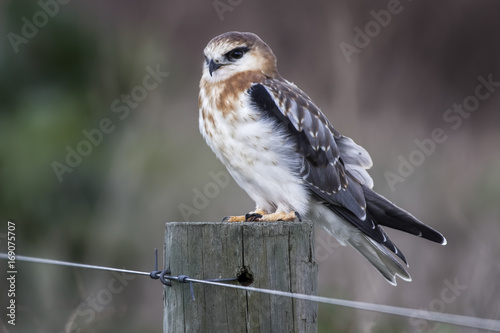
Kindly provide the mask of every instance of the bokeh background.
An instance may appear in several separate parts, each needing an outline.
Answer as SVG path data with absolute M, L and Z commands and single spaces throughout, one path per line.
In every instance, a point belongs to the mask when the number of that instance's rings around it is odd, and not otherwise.
M 0 248 L 6 251 L 7 220 L 16 222 L 17 254 L 141 270 L 153 270 L 153 248 L 162 248 L 165 221 L 218 221 L 222 216 L 246 212 L 254 208 L 250 198 L 232 181 L 215 196 L 200 203 L 192 200 L 212 180 L 211 174 L 225 171 L 199 135 L 197 98 L 203 48 L 212 37 L 229 30 L 252 31 L 261 36 L 277 54 L 280 73 L 308 93 L 341 133 L 352 138 L 370 152 L 375 164 L 371 171 L 377 191 L 445 234 L 449 244 L 444 247 L 398 232 L 388 232 L 409 259 L 413 282 L 390 286 L 354 249 L 342 247 L 321 230 L 317 231 L 320 295 L 489 318 L 500 318 L 500 227 L 499 223 L 500 179 L 500 86 L 454 129 L 443 117 L 449 108 L 474 94 L 480 76 L 500 82 L 500 5 L 495 1 L 401 1 L 387 25 L 371 31 L 370 41 L 347 59 L 341 50 L 342 43 L 353 45 L 357 30 L 375 19 L 371 11 L 387 10 L 396 1 L 228 1 L 73 1 L 55 6 L 55 0 L 30 1 L 0 1 L 0 217 Z M 18 262 L 16 327 L 6 325 L 5 261 L 1 260 L 0 332 L 160 332 L 162 328 L 162 285 L 142 277 L 121 281 L 109 273 Z M 319 332 L 471 332 L 450 325 L 320 305 Z M 434 128 L 442 128 L 447 136 L 411 173 L 391 187 L 386 178 L 388 172 L 397 174 L 401 161 L 418 149 L 415 140 L 429 139 Z M 64 164 L 69 149 L 76 149 L 86 138 L 82 131 L 92 131 L 107 117 L 114 129 L 70 170 L 57 177 L 53 162 Z M 149 67 L 169 74 L 139 102 L 117 113 L 112 103 L 140 90 Z M 119 292 L 108 293 L 110 281 L 120 288 Z M 26 22 L 40 24 L 35 33 Z M 100 296 L 101 303 L 91 303 Z

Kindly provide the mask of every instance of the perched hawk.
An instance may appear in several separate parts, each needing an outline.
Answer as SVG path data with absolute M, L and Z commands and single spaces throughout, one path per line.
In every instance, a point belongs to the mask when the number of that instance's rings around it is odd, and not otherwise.
M 199 95 L 199 124 L 202 135 L 236 181 L 256 203 L 256 210 L 244 216 L 232 216 L 225 219 L 230 222 L 245 221 L 285 221 L 306 219 L 314 222 L 336 237 L 342 245 L 349 243 L 371 263 L 391 284 L 396 285 L 396 276 L 411 282 L 409 273 L 397 257 L 408 266 L 404 255 L 387 236 L 381 226 L 391 227 L 442 244 L 447 244 L 444 236 L 372 190 L 373 181 L 367 171 L 373 164 L 368 152 L 351 139 L 340 134 L 308 96 L 294 84 L 282 78 L 277 70 L 277 60 L 269 46 L 253 33 L 229 32 L 213 38 L 204 49 L 204 62 Z

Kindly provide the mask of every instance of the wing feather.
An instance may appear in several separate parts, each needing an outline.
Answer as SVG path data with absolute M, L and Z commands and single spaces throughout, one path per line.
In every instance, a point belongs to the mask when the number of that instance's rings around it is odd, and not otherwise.
M 287 132 L 296 140 L 298 152 L 304 156 L 303 164 L 299 173 L 312 192 L 313 192 L 325 202 L 345 208 L 355 216 L 362 220 L 366 218 L 366 203 L 361 185 L 369 176 L 357 178 L 358 170 L 350 174 L 349 169 L 353 166 L 353 170 L 372 164 L 367 152 L 363 149 L 360 156 L 355 150 L 360 147 L 351 140 L 340 135 L 333 127 L 326 117 L 310 99 L 307 95 L 294 85 L 284 80 L 269 79 L 251 87 L 249 93 L 253 101 L 266 116 L 273 117 L 286 128 Z M 347 152 L 348 164 L 344 161 L 341 148 Z
M 373 187 L 373 181 L 366 170 L 372 166 L 372 161 L 367 151 L 352 140 L 336 131 L 326 117 L 304 92 L 287 81 L 279 79 L 268 79 L 263 82 L 252 85 L 248 92 L 253 103 L 263 116 L 271 118 L 283 129 L 296 144 L 296 151 L 303 156 L 302 164 L 297 172 L 311 192 L 337 214 L 355 226 L 368 236 L 394 253 L 406 263 L 405 257 L 386 235 L 376 219 L 371 214 L 367 214 L 366 189 Z

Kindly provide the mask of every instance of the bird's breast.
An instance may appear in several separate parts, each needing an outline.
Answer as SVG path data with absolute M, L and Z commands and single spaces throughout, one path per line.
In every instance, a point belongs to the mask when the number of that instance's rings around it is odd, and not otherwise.
M 216 100 L 207 97 L 205 91 L 200 90 L 200 116 L 199 120 L 200 130 L 209 145 L 231 174 L 236 181 L 257 203 L 261 207 L 271 211 L 279 208 L 284 210 L 293 209 L 304 212 L 307 199 L 303 184 L 297 174 L 300 167 L 300 158 L 293 143 L 287 137 L 270 119 L 262 116 L 249 99 L 249 95 L 245 91 L 239 95 L 233 109 L 230 113 L 219 110 Z
M 248 166 L 252 166 L 259 162 L 267 166 L 277 165 L 279 158 L 275 149 L 286 144 L 286 139 L 273 131 L 272 124 L 262 118 L 261 114 L 250 105 L 248 94 L 242 92 L 234 102 L 226 101 L 232 105 L 230 111 L 220 109 L 220 104 L 217 99 L 212 99 L 207 97 L 203 98 L 200 107 L 200 130 L 209 145 L 214 151 L 219 159 L 225 164 L 243 172 Z M 199 95 L 205 95 L 202 90 Z

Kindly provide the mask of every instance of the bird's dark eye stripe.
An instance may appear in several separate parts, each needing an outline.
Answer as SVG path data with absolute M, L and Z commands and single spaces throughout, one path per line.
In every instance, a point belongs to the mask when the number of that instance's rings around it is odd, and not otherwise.
M 247 47 L 238 47 L 226 53 L 225 56 L 228 59 L 232 61 L 239 59 L 247 52 L 249 51 L 249 48 Z

